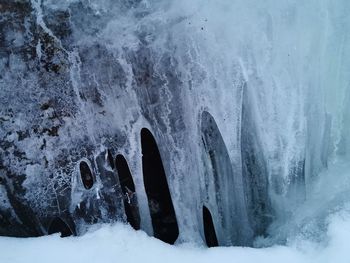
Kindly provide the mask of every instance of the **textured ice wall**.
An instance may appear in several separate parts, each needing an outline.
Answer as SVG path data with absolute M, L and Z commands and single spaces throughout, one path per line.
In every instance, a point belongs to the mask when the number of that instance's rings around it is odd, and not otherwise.
M 160 150 L 180 230 L 179 241 L 203 242 L 202 205 L 207 205 L 212 212 L 220 245 L 251 244 L 254 236 L 266 233 L 267 226 L 274 220 L 288 218 L 296 206 L 307 198 L 314 179 L 333 157 L 349 154 L 350 146 L 348 139 L 350 113 L 347 109 L 350 98 L 348 74 L 349 58 L 349 4 L 345 1 L 279 1 L 112 1 L 33 1 L 1 2 L 1 78 L 0 139 L 1 217 L 1 233 L 8 235 L 45 235 L 52 217 L 61 216 L 81 235 L 90 223 L 125 220 L 119 183 L 107 160 L 107 148 L 114 156 L 119 152 L 126 157 L 133 175 L 139 202 L 142 229 L 152 235 L 152 228 L 142 176 L 142 160 L 140 142 L 140 129 L 147 126 L 154 134 Z M 81 183 L 78 166 L 81 160 L 88 161 L 97 180 L 92 189 L 86 191 Z M 204 140 L 207 130 L 213 131 L 217 141 Z M 219 173 L 212 170 L 215 164 L 223 165 Z M 217 154 L 212 159 L 209 150 Z

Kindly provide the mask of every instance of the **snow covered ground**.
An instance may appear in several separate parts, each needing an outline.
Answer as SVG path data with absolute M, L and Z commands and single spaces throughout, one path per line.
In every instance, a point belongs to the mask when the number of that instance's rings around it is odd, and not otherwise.
M 286 239 L 286 246 L 273 245 L 265 248 L 227 247 L 207 248 L 192 244 L 180 244 L 173 246 L 164 243 L 157 239 L 148 236 L 145 232 L 133 230 L 130 226 L 120 223 L 113 225 L 102 225 L 79 237 L 60 238 L 58 234 L 36 238 L 16 238 L 0 237 L 0 263 L 58 263 L 82 262 L 86 263 L 133 262 L 164 262 L 168 263 L 175 262 L 202 262 L 217 262 L 272 263 L 276 262 L 291 263 L 350 263 L 350 206 L 349 199 L 350 169 L 348 161 L 339 159 L 330 165 L 313 185 L 313 191 L 310 191 L 308 201 L 301 205 L 288 220 L 283 223 L 275 222 L 272 226 L 270 239 L 258 241 L 260 245 L 279 243 L 277 240 L 282 236 Z
M 317 244 L 301 241 L 294 245 L 286 246 L 275 246 L 268 248 L 221 247 L 209 249 L 188 244 L 184 244 L 177 246 L 171 246 L 147 235 L 141 231 L 135 231 L 126 225 L 118 224 L 112 226 L 106 225 L 81 237 L 60 238 L 58 234 L 37 238 L 18 239 L 4 237 L 0 238 L 0 263 L 56 263 L 83 262 L 87 263 L 132 262 L 203 262 L 223 262 L 268 263 L 280 262 L 289 263 L 330 263 L 334 262 L 341 263 L 350 263 L 350 211 L 344 211 L 331 217 L 327 232 L 328 242 L 324 245 Z

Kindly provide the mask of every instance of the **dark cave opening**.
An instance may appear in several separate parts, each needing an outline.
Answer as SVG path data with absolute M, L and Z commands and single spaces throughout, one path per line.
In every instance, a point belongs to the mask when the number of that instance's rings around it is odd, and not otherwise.
M 120 154 L 116 156 L 115 163 L 117 170 L 119 178 L 120 183 L 124 197 L 124 203 L 125 213 L 127 217 L 127 220 L 132 227 L 136 230 L 140 229 L 140 217 L 139 213 L 137 197 L 134 182 L 131 173 L 126 160 L 123 155 Z
M 89 166 L 85 161 L 81 161 L 79 166 L 80 168 L 80 173 L 81 179 L 86 190 L 91 189 L 94 183 L 93 178 L 93 176 Z
M 144 127 L 141 131 L 142 161 L 144 184 L 147 196 L 152 222 L 155 237 L 169 244 L 174 244 L 179 234 L 179 231 L 176 217 L 168 185 L 166 176 L 160 154 L 155 140 L 151 132 Z
M 209 210 L 206 206 L 203 206 L 203 221 L 204 231 L 206 243 L 208 247 L 214 247 L 218 246 L 218 242 L 216 234 L 215 229 L 213 222 L 212 216 Z
M 73 235 L 73 233 L 68 224 L 64 222 L 61 218 L 57 217 L 51 223 L 48 229 L 48 234 L 60 233 L 61 235 L 61 237 L 67 237 Z

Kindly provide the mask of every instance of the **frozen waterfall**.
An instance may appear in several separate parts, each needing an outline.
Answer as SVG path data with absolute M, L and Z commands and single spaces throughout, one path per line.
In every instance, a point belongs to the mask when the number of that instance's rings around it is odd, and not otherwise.
M 191 243 L 226 246 L 266 246 L 285 243 L 303 236 L 315 240 L 322 240 L 328 216 L 344 209 L 350 202 L 350 2 L 345 0 L 274 1 L 240 0 L 153 0 L 97 0 L 83 1 L 22 0 L 18 1 L 0 1 L 0 235 L 32 238 L 63 230 L 65 234 L 82 235 L 94 224 L 128 222 L 134 227 L 171 244 Z

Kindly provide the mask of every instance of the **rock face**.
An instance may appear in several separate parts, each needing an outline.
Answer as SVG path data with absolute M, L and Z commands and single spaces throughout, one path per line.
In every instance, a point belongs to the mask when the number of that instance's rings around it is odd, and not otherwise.
M 296 74 L 293 67 L 287 68 L 280 79 L 273 70 L 279 68 L 272 57 L 282 57 L 270 48 L 275 41 L 273 34 L 289 29 L 298 18 L 295 12 L 276 29 L 272 28 L 271 16 L 252 13 L 259 22 L 251 26 L 263 41 L 256 49 L 241 31 L 230 31 L 219 23 L 210 21 L 206 8 L 200 11 L 182 1 L 177 6 L 171 1 L 110 0 L 98 1 L 56 1 L 26 0 L 0 1 L 0 235 L 25 237 L 44 235 L 61 230 L 65 236 L 70 234 L 81 235 L 93 224 L 129 221 L 135 229 L 139 228 L 169 243 L 191 241 L 202 243 L 207 239 L 210 245 L 251 245 L 254 237 L 265 234 L 268 226 L 285 199 L 298 203 L 305 198 L 305 183 L 318 168 L 326 165 L 326 160 L 318 166 L 313 164 L 320 154 L 311 146 L 328 141 L 330 135 L 322 130 L 314 132 L 314 141 L 305 139 L 309 132 L 305 123 L 304 100 L 306 92 L 289 88 L 290 75 Z M 315 109 L 322 127 L 330 131 L 330 115 L 325 119 L 323 109 Z M 285 91 L 287 95 L 279 97 L 286 103 L 278 103 L 274 99 Z M 267 66 L 271 66 L 271 72 L 262 72 Z M 288 65 L 293 64 L 293 59 L 288 57 Z M 281 43 L 284 35 L 280 34 Z

